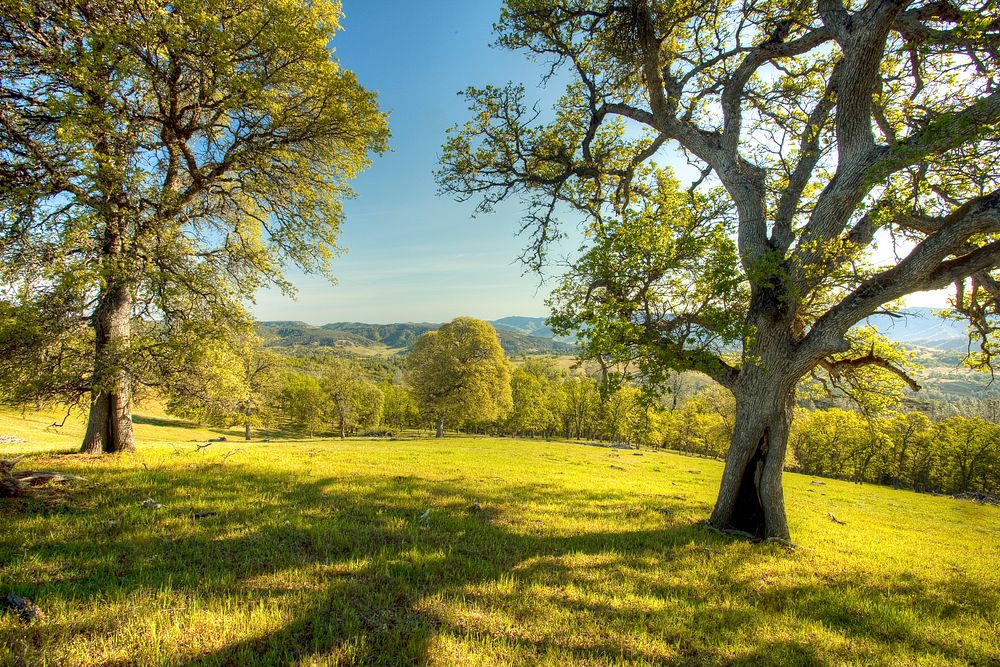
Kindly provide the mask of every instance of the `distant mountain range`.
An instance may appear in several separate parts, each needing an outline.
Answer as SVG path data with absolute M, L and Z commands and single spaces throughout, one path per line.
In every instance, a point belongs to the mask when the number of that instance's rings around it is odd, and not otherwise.
M 962 350 L 967 346 L 967 332 L 965 322 L 942 318 L 936 315 L 937 309 L 915 307 L 902 310 L 896 316 L 884 315 L 873 316 L 865 320 L 893 341 L 913 347 L 919 347 L 940 350 Z M 508 328 L 530 336 L 553 338 L 566 342 L 573 342 L 571 337 L 555 337 L 544 317 L 526 317 L 512 316 L 499 319 L 491 322 L 497 329 Z
M 939 318 L 928 308 L 909 308 L 899 313 L 900 317 L 881 315 L 871 317 L 868 321 L 891 339 L 912 349 L 923 370 L 916 373 L 923 388 L 917 400 L 935 400 L 952 401 L 981 395 L 990 389 L 990 376 L 959 367 L 968 343 L 965 325 L 961 322 Z M 422 334 L 441 327 L 434 323 L 410 323 L 372 324 L 352 322 L 340 322 L 317 326 L 301 322 L 273 321 L 258 323 L 259 330 L 268 346 L 294 353 L 298 350 L 329 350 L 354 356 L 385 357 L 407 353 Z M 536 354 L 575 355 L 577 348 L 565 339 L 555 338 L 544 317 L 511 316 L 492 321 L 507 356 L 516 357 Z
M 412 348 L 420 336 L 429 331 L 438 329 L 442 324 L 428 323 L 408 323 L 374 324 L 351 322 L 338 322 L 318 326 L 296 321 L 269 321 L 258 324 L 261 333 L 269 345 L 279 347 L 325 347 L 345 349 L 362 348 L 366 351 L 376 351 L 380 350 L 404 352 Z M 535 354 L 554 354 L 559 355 L 574 354 L 576 349 L 573 345 L 553 337 L 553 332 L 545 324 L 545 318 L 507 317 L 490 323 L 496 328 L 502 347 L 509 356 L 517 356 Z
M 937 309 L 925 308 L 908 308 L 899 312 L 897 317 L 886 315 L 878 315 L 868 318 L 867 322 L 873 325 L 884 335 L 892 340 L 910 347 L 919 347 L 945 351 L 965 350 L 968 342 L 967 325 L 961 321 L 941 318 L 934 314 Z
M 422 334 L 440 327 L 437 323 L 408 323 L 372 324 L 353 322 L 338 322 L 318 326 L 293 321 L 271 321 L 259 323 L 262 335 L 274 346 L 304 346 L 348 348 L 353 347 L 375 351 L 382 349 L 399 352 L 408 351 Z M 929 308 L 909 308 L 899 312 L 898 316 L 877 315 L 867 319 L 891 340 L 913 347 L 950 352 L 964 350 L 967 344 L 966 327 L 962 322 L 940 318 Z M 509 316 L 492 321 L 506 353 L 511 356 L 531 354 L 574 354 L 576 350 L 571 337 L 556 337 L 544 317 Z

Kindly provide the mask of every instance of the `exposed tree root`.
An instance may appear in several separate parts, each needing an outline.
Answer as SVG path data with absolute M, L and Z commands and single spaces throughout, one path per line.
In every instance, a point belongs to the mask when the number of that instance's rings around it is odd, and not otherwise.
M 789 540 L 782 538 L 774 537 L 766 538 L 765 542 L 777 544 L 785 548 L 790 551 L 794 551 L 800 548 L 799 546 Z
M 22 458 L 21 456 L 11 460 L 4 460 L 0 461 L 0 497 L 19 497 L 26 494 L 26 489 L 19 479 L 14 476 L 13 469 Z
M 749 540 L 756 543 L 764 542 L 777 544 L 789 550 L 795 550 L 799 548 L 796 544 L 786 539 L 775 537 L 762 538 L 748 532 L 732 528 L 720 529 L 706 521 L 703 525 L 705 529 L 718 534 Z

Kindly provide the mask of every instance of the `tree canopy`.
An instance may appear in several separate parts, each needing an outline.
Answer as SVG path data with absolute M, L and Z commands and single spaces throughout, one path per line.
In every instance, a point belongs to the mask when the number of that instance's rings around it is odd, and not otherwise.
M 168 412 L 202 424 L 227 427 L 236 424 L 243 426 L 245 439 L 250 441 L 253 427 L 263 426 L 272 415 L 272 409 L 280 389 L 282 359 L 277 353 L 263 348 L 261 339 L 250 329 L 232 331 L 228 336 L 206 340 L 197 332 L 192 335 L 189 345 L 178 345 L 175 354 L 184 356 L 168 365 L 173 372 L 162 384 Z
M 584 220 L 588 244 L 554 297 L 555 323 L 564 330 L 579 329 L 587 354 L 655 385 L 666 380 L 668 370 L 701 370 L 734 393 L 737 405 L 732 441 L 712 524 L 779 540 L 788 537 L 781 478 L 796 386 L 804 375 L 855 389 L 871 380 L 916 386 L 902 360 L 870 333 L 858 334 L 851 328 L 875 312 L 890 310 L 908 293 L 951 286 L 953 310 L 970 321 L 970 366 L 988 367 L 995 353 L 1000 259 L 1000 125 L 1000 11 L 994 1 L 896 0 L 789 2 L 620 0 L 507 0 L 498 27 L 500 44 L 545 61 L 548 81 L 570 80 L 550 114 L 538 110 L 522 85 L 468 89 L 473 118 L 448 137 L 438 178 L 444 190 L 478 201 L 482 212 L 513 196 L 527 200 L 528 261 L 538 267 L 565 216 Z M 678 154 L 691 165 L 676 172 L 663 164 Z
M 343 359 L 328 359 L 323 368 L 323 375 L 320 382 L 324 392 L 330 403 L 329 410 L 331 419 L 337 424 L 340 437 L 344 439 L 348 432 L 358 427 L 374 427 L 382 421 L 385 400 L 382 390 L 375 384 L 365 379 L 357 366 Z
M 437 418 L 437 436 L 442 438 L 446 420 L 492 420 L 509 411 L 512 405 L 510 364 L 504 353 L 494 328 L 486 322 L 468 317 L 458 317 L 435 331 L 427 332 L 419 338 L 407 360 L 407 378 L 422 408 Z
M 142 370 L 176 329 L 198 321 L 204 329 L 240 314 L 238 304 L 268 281 L 291 289 L 281 276 L 283 263 L 290 260 L 306 270 L 329 273 L 349 180 L 368 164 L 369 154 L 386 149 L 387 125 L 374 96 L 332 58 L 327 46 L 341 19 L 340 2 L 288 0 L 81 1 L 3 0 L 0 27 L 0 254 L 4 283 L 2 320 L 39 334 L 31 337 L 0 336 L 22 358 L 39 362 L 33 375 L 57 378 L 55 397 L 72 402 L 89 393 L 92 413 L 83 447 L 87 452 L 133 449 L 130 409 L 133 388 L 144 381 Z M 136 327 L 140 319 L 156 327 Z

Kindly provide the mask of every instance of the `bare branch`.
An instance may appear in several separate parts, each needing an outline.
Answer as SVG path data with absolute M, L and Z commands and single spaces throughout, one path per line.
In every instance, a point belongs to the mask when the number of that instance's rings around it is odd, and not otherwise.
M 835 381 L 840 379 L 844 371 L 870 366 L 881 368 L 892 373 L 901 379 L 914 391 L 918 391 L 922 388 L 917 381 L 904 370 L 886 359 L 876 355 L 874 349 L 863 356 L 854 358 L 833 360 L 826 358 L 820 360 L 819 364 Z

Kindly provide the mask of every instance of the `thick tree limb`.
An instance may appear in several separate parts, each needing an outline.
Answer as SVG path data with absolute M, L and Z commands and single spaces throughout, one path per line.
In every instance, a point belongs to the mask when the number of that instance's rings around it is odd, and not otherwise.
M 844 371 L 869 366 L 881 368 L 892 373 L 901 379 L 914 391 L 919 391 L 921 387 L 917 381 L 905 371 L 884 358 L 880 357 L 873 350 L 863 356 L 849 359 L 832 360 L 828 358 L 822 359 L 819 364 L 830 376 L 835 381 L 842 377 Z
M 812 111 L 803 130 L 799 147 L 800 157 L 779 200 L 771 236 L 772 244 L 785 253 L 793 240 L 792 223 L 801 201 L 803 191 L 807 186 L 822 155 L 819 149 L 822 129 L 836 106 L 836 92 L 839 75 L 839 66 L 835 66 L 823 95 Z
M 877 155 L 867 167 L 871 179 L 877 179 L 917 164 L 967 143 L 982 135 L 983 131 L 995 124 L 1000 113 L 1000 88 L 964 108 L 935 118 L 904 140 L 892 146 L 881 147 Z

